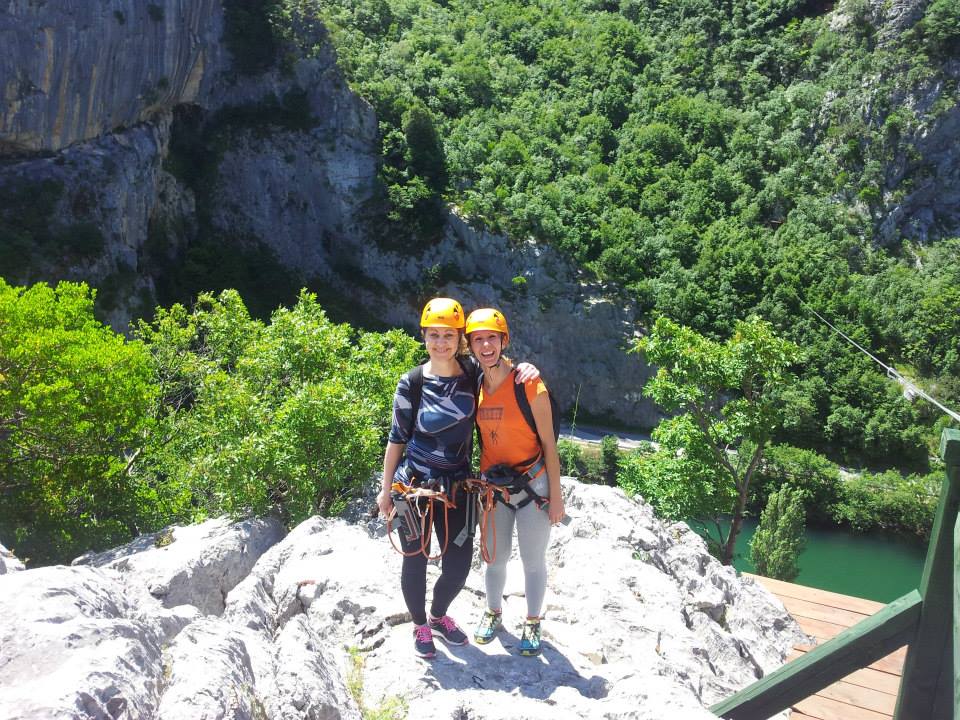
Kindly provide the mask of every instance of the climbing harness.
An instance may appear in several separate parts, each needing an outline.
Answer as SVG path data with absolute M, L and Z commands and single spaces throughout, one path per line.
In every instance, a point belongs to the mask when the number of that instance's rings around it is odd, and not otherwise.
M 495 505 L 498 500 L 506 503 L 510 503 L 510 493 L 508 488 L 490 482 L 483 477 L 479 478 L 469 478 L 463 481 L 462 487 L 469 496 L 475 496 L 468 507 L 468 523 L 463 532 L 469 527 L 471 537 L 477 522 L 475 515 L 472 521 L 469 516 L 470 508 L 475 513 L 479 511 L 480 515 L 479 519 L 481 554 L 482 559 L 489 564 L 493 562 L 496 556 Z M 487 539 L 491 530 L 493 531 L 493 544 L 492 551 L 488 550 Z
M 406 557 L 422 554 L 429 560 L 439 559 L 446 551 L 450 533 L 444 531 L 444 541 L 438 554 L 432 557 L 429 553 L 434 516 L 437 504 L 443 507 L 445 530 L 449 527 L 448 509 L 456 508 L 456 504 L 442 489 L 439 483 L 435 481 L 428 486 L 409 485 L 395 480 L 391 487 L 394 511 L 387 519 L 387 529 L 391 544 L 397 552 Z M 404 531 L 407 542 L 412 542 L 419 539 L 419 547 L 407 553 L 393 541 L 392 522 L 395 517 L 400 517 L 400 526 L 397 533 Z
M 463 482 L 463 488 L 468 493 L 476 495 L 476 501 L 470 505 L 479 509 L 480 515 L 479 523 L 480 533 L 481 555 L 485 563 L 492 564 L 496 557 L 496 523 L 495 508 L 498 501 L 515 512 L 533 502 L 541 510 L 546 511 L 549 500 L 535 491 L 530 484 L 546 466 L 541 454 L 533 462 L 526 471 L 520 472 L 511 466 L 503 464 L 494 465 L 478 478 L 469 478 Z M 560 523 L 568 525 L 571 519 L 566 515 Z M 492 547 L 488 548 L 487 539 L 492 531 Z M 530 460 L 518 466 L 528 465 Z

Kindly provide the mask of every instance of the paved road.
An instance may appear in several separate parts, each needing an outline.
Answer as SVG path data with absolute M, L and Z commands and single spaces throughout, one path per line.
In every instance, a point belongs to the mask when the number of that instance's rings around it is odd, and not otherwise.
M 616 435 L 619 447 L 626 450 L 635 449 L 643 442 L 650 442 L 650 435 L 643 433 L 634 433 L 586 425 L 577 424 L 574 430 L 567 423 L 561 423 L 560 430 L 560 437 L 563 438 L 596 444 L 600 443 L 603 437 L 607 435 Z

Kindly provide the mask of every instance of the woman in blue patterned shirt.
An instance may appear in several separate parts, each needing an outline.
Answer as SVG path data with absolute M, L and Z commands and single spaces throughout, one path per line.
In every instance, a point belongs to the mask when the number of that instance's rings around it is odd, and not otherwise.
M 419 370 L 422 374 L 419 405 L 415 419 L 413 413 L 415 391 L 411 393 L 411 372 L 400 378 L 394 400 L 393 420 L 385 454 L 382 486 L 377 502 L 384 516 L 389 518 L 394 509 L 390 488 L 395 480 L 410 485 L 439 483 L 447 493 L 460 481 L 470 476 L 470 453 L 476 410 L 476 395 L 480 380 L 479 369 L 474 359 L 468 355 L 464 338 L 465 317 L 460 303 L 448 298 L 436 298 L 427 303 L 421 317 L 421 333 L 430 359 Z M 442 512 L 435 515 L 434 528 L 438 543 L 447 547 L 441 562 L 441 574 L 434 587 L 429 616 L 426 612 L 426 557 L 418 551 L 420 539 L 411 540 L 398 533 L 404 554 L 401 575 L 401 590 L 414 623 L 415 653 L 421 657 L 432 658 L 436 653 L 432 632 L 438 632 L 449 644 L 460 645 L 468 642 L 467 636 L 446 613 L 468 577 L 473 551 L 472 536 L 458 546 L 452 539 L 457 538 L 467 523 L 467 499 L 460 494 L 444 521 Z M 538 369 L 526 363 L 517 367 L 524 370 L 517 382 L 538 378 Z

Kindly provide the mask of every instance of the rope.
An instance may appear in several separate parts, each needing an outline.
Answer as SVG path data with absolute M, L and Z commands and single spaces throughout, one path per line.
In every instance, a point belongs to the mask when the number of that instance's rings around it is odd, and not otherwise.
M 464 490 L 469 493 L 476 494 L 482 512 L 480 523 L 480 538 L 481 556 L 484 562 L 492 564 L 496 557 L 496 540 L 495 509 L 498 493 L 504 503 L 510 503 L 510 492 L 506 487 L 500 486 L 480 478 L 469 478 L 463 481 Z M 493 542 L 492 551 L 488 551 L 487 538 L 491 528 L 493 532 Z
M 387 531 L 391 544 L 396 551 L 405 557 L 422 554 L 429 560 L 438 560 L 446 552 L 449 540 L 449 521 L 448 514 L 451 507 L 456 508 L 455 504 L 443 491 L 420 487 L 412 487 L 396 481 L 390 488 L 404 497 L 412 511 L 419 515 L 420 535 L 420 547 L 410 552 L 405 552 L 394 541 L 392 531 L 392 520 L 398 513 L 395 505 L 393 511 L 387 519 Z M 447 530 L 444 534 L 444 541 L 439 553 L 434 556 L 429 555 L 429 550 L 436 503 L 442 504 L 444 513 L 444 526 Z M 420 500 L 426 500 L 426 508 L 420 512 Z
M 884 363 L 832 324 L 804 301 L 800 300 L 801 304 L 820 320 L 835 332 L 885 370 L 888 377 L 897 381 L 904 389 L 903 393 L 906 399 L 911 400 L 915 397 L 920 397 L 935 406 L 955 421 L 960 423 L 960 414 L 948 408 L 905 377 L 894 368 Z

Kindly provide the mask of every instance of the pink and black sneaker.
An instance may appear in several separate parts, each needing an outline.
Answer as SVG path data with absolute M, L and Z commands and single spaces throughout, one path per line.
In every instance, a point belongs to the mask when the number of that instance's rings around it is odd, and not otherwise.
M 428 615 L 428 625 L 431 630 L 441 635 L 448 644 L 453 645 L 463 645 L 468 643 L 468 637 L 450 616 L 446 615 L 439 618 L 434 618 Z
M 431 630 L 428 625 L 415 625 L 413 631 L 415 642 L 415 653 L 422 658 L 430 659 L 436 657 L 436 648 L 434 644 Z

